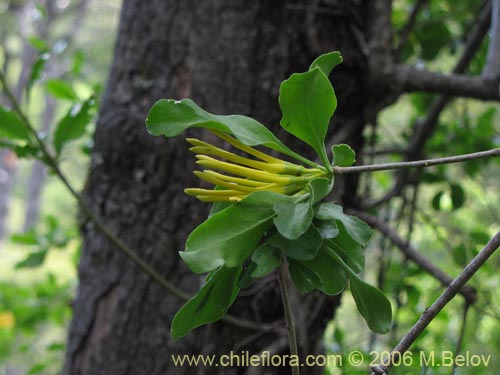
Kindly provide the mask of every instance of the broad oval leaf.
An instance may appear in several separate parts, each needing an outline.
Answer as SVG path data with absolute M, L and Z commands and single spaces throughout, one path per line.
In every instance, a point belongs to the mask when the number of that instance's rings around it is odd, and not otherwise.
M 319 68 L 315 68 L 307 72 L 291 74 L 293 75 L 281 84 L 279 98 L 279 102 L 282 113 L 281 126 L 287 131 L 312 147 L 316 152 L 325 166 L 330 168 L 330 163 L 326 154 L 324 141 L 330 120 L 336 108 L 337 102 L 333 88 L 329 80 L 323 71 Z
M 342 267 L 330 257 L 326 254 L 324 247 L 321 247 L 318 252 L 317 255 L 314 259 L 302 262 L 303 265 L 311 270 L 321 279 L 322 283 L 317 288 L 326 294 L 331 295 L 335 295 L 343 291 L 347 284 L 347 277 L 346 273 Z
M 337 145 L 333 145 L 332 148 L 333 161 L 333 165 L 341 167 L 346 167 L 350 166 L 354 164 L 356 160 L 356 156 L 355 152 L 349 145 L 345 144 L 339 144 Z
M 358 309 L 372 331 L 382 334 L 389 332 L 392 321 L 392 308 L 390 302 L 385 295 L 377 288 L 364 282 L 357 275 L 349 274 L 349 279 L 350 289 Z
M 188 301 L 177 313 L 173 319 L 171 327 L 171 335 L 174 340 L 185 335 L 195 328 L 205 324 L 217 321 L 223 317 L 235 299 L 239 292 L 239 288 L 237 284 L 241 271 L 241 267 L 228 268 L 226 267 L 221 267 L 214 272 L 210 274 L 199 292 Z
M 296 260 L 309 260 L 314 259 L 317 255 L 318 251 L 322 244 L 323 240 L 318 230 L 311 224 L 307 231 L 295 240 L 288 239 L 282 236 L 277 231 L 269 238 L 268 243 L 275 247 L 280 248 L 287 257 Z
M 191 233 L 186 242 L 185 251 L 179 252 L 182 258 L 191 270 L 197 273 L 202 273 L 210 271 L 222 265 L 233 267 L 240 265 L 247 259 L 256 248 L 265 232 L 272 226 L 272 219 L 275 215 L 272 206 L 277 200 L 290 199 L 290 197 L 267 191 L 253 193 L 242 200 L 214 214 L 201 224 Z
M 212 114 L 199 107 L 195 102 L 190 99 L 185 99 L 178 101 L 171 99 L 163 99 L 156 102 L 151 109 L 147 117 L 146 122 L 147 129 L 151 134 L 156 136 L 161 135 L 172 137 L 180 134 L 187 129 L 191 127 L 199 127 L 212 130 L 231 133 L 241 142 L 249 146 L 255 146 L 262 145 L 287 155 L 310 165 L 316 166 L 316 164 L 295 153 L 286 146 L 270 131 L 263 125 L 254 119 L 240 115 L 231 115 L 225 116 Z
M 309 201 L 298 203 L 291 201 L 279 201 L 274 204 L 273 208 L 276 215 L 273 221 L 280 234 L 287 239 L 294 240 L 298 238 L 307 231 L 311 224 L 313 216 L 313 212 L 310 199 Z
M 306 266 L 302 262 L 293 260 L 289 260 L 289 265 L 288 267 L 290 275 L 296 287 L 299 291 L 303 293 L 307 293 L 314 289 L 319 289 L 323 286 L 323 282 L 317 273 Z
M 362 246 L 366 245 L 371 237 L 373 231 L 365 222 L 354 216 L 348 215 L 343 213 L 343 209 L 342 207 L 331 202 L 318 205 L 315 210 L 314 216 L 320 220 L 337 220 L 341 222 L 345 228 L 346 231 L 353 240 Z
M 344 261 L 337 251 L 327 245 L 325 248 L 326 253 L 342 267 L 346 271 L 349 281 L 351 292 L 359 312 L 363 317 L 367 323 L 370 329 L 377 333 L 387 333 L 390 329 L 392 321 L 392 308 L 390 302 L 380 290 L 364 282 Z

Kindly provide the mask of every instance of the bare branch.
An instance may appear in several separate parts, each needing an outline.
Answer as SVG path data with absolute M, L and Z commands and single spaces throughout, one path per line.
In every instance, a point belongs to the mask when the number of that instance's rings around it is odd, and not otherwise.
M 456 156 L 407 162 L 401 162 L 381 164 L 346 167 L 338 167 L 334 166 L 333 169 L 334 173 L 339 174 L 355 173 L 379 171 L 386 170 L 403 169 L 419 167 L 426 167 L 443 164 L 449 164 L 490 157 L 500 157 L 500 148 L 496 148 L 490 150 Z
M 450 96 L 474 98 L 484 100 L 500 100 L 500 94 L 497 85 L 492 85 L 492 81 L 479 77 L 474 77 L 457 74 L 446 75 L 432 72 L 405 65 L 399 65 L 395 67 L 395 79 L 404 91 L 410 92 L 415 91 L 419 91 L 444 94 Z
M 500 245 L 500 232 L 498 232 L 487 244 L 475 258 L 468 264 L 460 275 L 454 279 L 449 286 L 431 306 L 424 311 L 420 318 L 391 352 L 389 363 L 372 368 L 372 375 L 386 375 L 391 369 L 396 361 L 409 349 L 412 344 L 450 300 L 454 298 L 469 280 L 498 248 Z
M 500 82 L 500 0 L 492 0 L 490 38 L 487 57 L 485 66 L 483 70 L 483 75 L 484 79 L 491 81 L 494 86 L 498 86 Z
M 444 286 L 449 286 L 453 280 L 450 276 L 421 254 L 410 244 L 397 234 L 396 232 L 380 219 L 376 217 L 360 211 L 350 209 L 345 211 L 348 213 L 358 217 L 379 231 L 385 236 L 405 254 L 407 258 L 411 260 L 438 280 Z M 472 304 L 477 300 L 476 290 L 471 287 L 464 287 L 459 293 L 464 297 L 468 304 Z

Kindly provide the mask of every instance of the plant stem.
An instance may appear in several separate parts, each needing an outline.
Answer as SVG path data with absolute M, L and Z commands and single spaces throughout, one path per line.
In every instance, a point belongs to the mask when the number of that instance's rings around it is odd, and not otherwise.
M 442 164 L 448 164 L 467 161 L 481 158 L 492 157 L 500 157 L 500 148 L 496 148 L 490 150 L 456 156 L 432 159 L 407 162 L 403 162 L 380 164 L 358 166 L 346 167 L 333 167 L 334 173 L 339 174 L 356 173 L 389 170 L 422 167 L 427 167 Z
M 298 358 L 298 350 L 296 332 L 292 311 L 289 298 L 288 291 L 285 274 L 286 274 L 286 265 L 285 258 L 283 257 L 279 268 L 278 269 L 278 276 L 279 286 L 283 304 L 289 343 L 290 351 L 290 355 L 294 358 Z M 299 366 L 292 366 L 292 375 L 299 375 Z

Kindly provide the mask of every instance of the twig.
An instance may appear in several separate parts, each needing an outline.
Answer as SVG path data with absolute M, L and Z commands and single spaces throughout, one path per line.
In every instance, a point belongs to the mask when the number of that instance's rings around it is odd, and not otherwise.
M 59 167 L 57 160 L 50 152 L 23 111 L 7 84 L 4 73 L 0 69 L 0 81 L 4 89 L 5 94 L 9 99 L 14 110 L 20 117 L 26 127 L 35 140 L 43 156 L 43 159 L 53 171 L 77 202 L 83 212 L 94 224 L 99 231 L 121 252 L 127 257 L 146 274 L 156 281 L 166 290 L 183 300 L 188 300 L 191 296 L 167 280 L 150 265 L 146 262 L 131 248 L 111 232 L 107 226 L 102 222 L 101 218 L 96 215 L 85 200 L 73 187 Z M 260 324 L 230 315 L 226 315 L 222 318 L 227 322 L 240 327 L 263 331 L 275 329 L 272 324 Z
M 453 282 L 452 278 L 433 263 L 423 256 L 407 241 L 402 238 L 392 229 L 385 223 L 380 220 L 376 217 L 360 211 L 350 209 L 345 211 L 358 217 L 381 232 L 385 236 L 405 254 L 407 258 L 411 260 L 438 280 L 442 285 L 447 287 Z M 477 299 L 476 290 L 471 287 L 467 286 L 460 290 L 460 293 L 469 304 L 473 304 Z
M 333 169 L 334 173 L 339 174 L 370 172 L 387 170 L 402 169 L 420 167 L 426 167 L 443 164 L 448 164 L 462 162 L 481 158 L 494 157 L 500 156 L 500 148 L 496 148 L 490 150 L 456 156 L 424 160 L 392 163 L 368 165 L 361 166 L 343 167 L 334 166 Z
M 372 375 L 387 375 L 393 365 L 409 348 L 435 317 L 444 307 L 463 287 L 478 270 L 497 249 L 500 245 L 500 230 L 486 245 L 474 259 L 468 264 L 460 275 L 454 279 L 450 285 L 430 307 L 426 309 L 420 318 L 392 351 L 389 359 L 389 363 L 372 368 Z
M 280 267 L 278 269 L 278 278 L 280 291 L 282 298 L 283 305 L 286 324 L 287 328 L 289 345 L 290 349 L 290 355 L 298 359 L 298 353 L 297 340 L 295 326 L 291 306 L 289 299 L 288 290 L 285 276 L 286 270 L 286 266 L 284 257 L 283 256 Z M 292 366 L 292 375 L 299 375 L 299 366 Z

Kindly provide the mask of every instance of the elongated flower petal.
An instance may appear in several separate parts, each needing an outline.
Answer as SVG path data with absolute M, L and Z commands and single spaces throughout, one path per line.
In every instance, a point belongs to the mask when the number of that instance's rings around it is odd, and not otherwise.
M 191 138 L 186 139 L 193 146 L 189 150 L 197 154 L 198 164 L 211 169 L 193 172 L 199 178 L 220 188 L 215 190 L 196 188 L 185 189 L 186 194 L 193 196 L 202 201 L 211 202 L 238 202 L 249 194 L 259 191 L 270 191 L 286 195 L 305 194 L 307 183 L 314 178 L 325 176 L 326 172 L 320 168 L 309 168 L 276 158 L 243 144 L 234 138 L 224 133 L 212 132 L 235 147 L 260 160 L 238 155 L 197 139 Z M 211 170 L 212 169 L 224 172 L 222 173 Z

